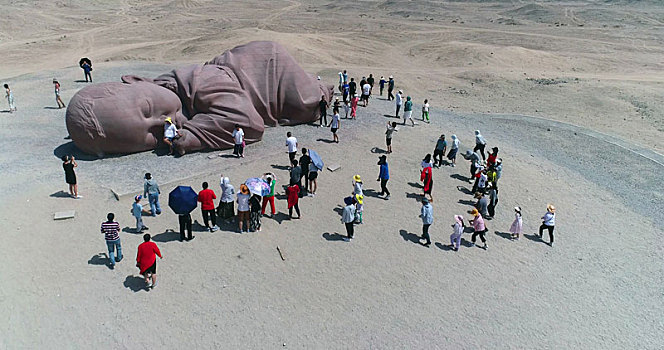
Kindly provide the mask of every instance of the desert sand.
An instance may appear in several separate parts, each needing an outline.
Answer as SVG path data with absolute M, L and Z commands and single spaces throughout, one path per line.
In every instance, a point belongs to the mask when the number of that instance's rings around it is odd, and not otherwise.
M 476 2 L 376 1 L 299 2 L 125 1 L 92 4 L 80 1 L 10 3 L 0 17 L 0 81 L 11 84 L 19 111 L 0 114 L 0 168 L 4 177 L 0 213 L 5 242 L 0 259 L 0 348 L 163 348 L 434 349 L 522 349 L 526 348 L 661 349 L 664 277 L 661 173 L 664 165 L 663 72 L 664 7 L 656 1 Z M 200 152 L 177 158 L 163 156 L 163 150 L 101 159 L 80 154 L 66 137 L 64 110 L 55 109 L 51 78 L 60 79 L 64 103 L 84 85 L 78 59 L 85 56 L 93 58 L 95 82 L 118 81 L 122 73 L 153 77 L 177 65 L 202 62 L 234 46 L 253 40 L 275 40 L 285 45 L 306 70 L 336 84 L 339 69 L 358 79 L 365 75 L 394 76 L 398 87 L 414 98 L 416 119 L 423 98 L 430 99 L 432 123 L 399 127 L 389 156 L 391 200 L 377 199 L 378 156 L 384 152 L 384 125 L 394 111 L 393 104 L 376 95 L 355 121 L 342 120 L 339 144 L 330 143 L 330 130 L 309 125 L 269 128 L 262 142 L 248 147 L 243 161 L 227 157 L 230 151 Z M 195 241 L 180 244 L 176 216 L 169 210 L 145 221 L 165 257 L 158 262 L 159 286 L 147 292 L 133 261 L 142 236 L 132 232 L 131 198 L 142 191 L 142 174 L 152 172 L 162 188 L 161 206 L 166 207 L 166 193 L 179 184 L 199 189 L 204 180 L 219 194 L 219 174 L 228 175 L 236 187 L 246 178 L 274 170 L 280 189 L 287 179 L 285 133 L 291 130 L 303 146 L 317 150 L 327 164 L 341 164 L 341 170 L 321 173 L 317 197 L 301 199 L 302 219 L 289 221 L 282 189 L 278 198 L 276 219 L 263 218 L 263 232 L 239 234 L 229 225 L 214 233 L 197 231 Z M 488 223 L 489 250 L 462 246 L 458 253 L 447 249 L 454 214 L 469 214 L 468 163 L 459 158 L 458 166 L 435 169 L 433 243 L 429 249 L 419 244 L 419 163 L 441 133 L 459 135 L 462 152 L 472 146 L 474 129 L 481 129 L 491 148 L 498 145 L 504 166 L 496 217 Z M 337 211 L 355 173 L 363 176 L 367 194 L 364 223 L 356 227 L 356 239 L 349 243 L 338 240 L 345 233 Z M 106 268 L 106 247 L 98 225 L 113 211 L 123 228 L 121 238 L 125 259 L 113 270 Z M 60 160 L 62 154 L 77 154 L 80 200 L 68 199 Z M 557 206 L 556 244 L 551 248 L 534 235 L 548 202 Z M 506 239 L 515 204 L 523 207 L 525 236 L 517 242 Z M 54 212 L 75 209 L 75 219 L 53 222 Z M 201 223 L 199 208 L 191 216 Z

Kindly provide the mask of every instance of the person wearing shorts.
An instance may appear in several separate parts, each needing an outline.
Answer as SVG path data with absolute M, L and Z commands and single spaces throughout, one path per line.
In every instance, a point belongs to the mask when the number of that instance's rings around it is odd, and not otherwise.
M 153 242 L 152 243 L 150 234 L 145 234 L 143 237 L 145 241 L 138 246 L 137 259 L 137 266 L 144 277 L 146 282 L 147 288 L 153 288 L 157 285 L 156 268 L 156 256 L 163 258 L 157 245 Z
M 240 193 L 237 194 L 238 211 L 237 213 L 238 217 L 239 233 L 243 233 L 243 225 L 246 220 L 247 223 L 245 227 L 247 232 L 249 228 L 250 215 L 250 211 L 249 204 L 250 195 L 248 187 L 244 183 L 240 187 Z
M 393 133 L 397 131 L 396 129 L 397 123 L 395 122 L 391 122 L 393 123 L 388 122 L 387 125 L 386 135 L 386 139 L 387 153 L 392 153 L 392 148 L 391 146 Z
M 340 126 L 340 117 L 338 111 L 339 110 L 336 110 L 333 116 L 330 124 L 332 133 L 333 133 L 333 141 L 337 143 L 339 143 L 339 139 L 337 133 L 338 130 Z
M 318 170 L 319 170 L 313 162 L 312 161 L 309 165 L 308 183 L 309 187 L 309 192 L 311 196 L 315 196 L 315 193 L 317 189 L 317 184 Z
M 409 120 L 410 120 L 413 126 L 415 125 L 414 121 L 412 118 L 412 106 L 413 104 L 410 96 L 407 96 L 406 101 L 404 104 L 404 118 L 403 125 L 405 125 L 408 119 Z

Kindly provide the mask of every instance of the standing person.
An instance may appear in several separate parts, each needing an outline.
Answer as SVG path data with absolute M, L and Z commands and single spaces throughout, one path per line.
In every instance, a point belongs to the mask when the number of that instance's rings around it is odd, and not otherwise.
M 333 133 L 333 141 L 337 143 L 339 143 L 339 138 L 337 134 L 337 132 L 340 126 L 340 117 L 338 111 L 335 111 L 330 124 L 331 128 L 331 132 Z
M 259 195 L 253 194 L 250 198 L 249 202 L 250 206 L 250 221 L 249 230 L 252 232 L 261 231 L 261 198 Z
M 489 167 L 494 167 L 497 161 L 497 156 L 499 151 L 498 147 L 493 147 L 492 150 L 492 152 L 489 152 L 489 155 L 487 161 L 487 166 Z
M 429 232 L 429 228 L 433 222 L 433 210 L 432 206 L 429 201 L 426 197 L 422 199 L 422 204 L 420 216 L 423 222 L 422 233 L 423 233 L 421 238 L 426 240 L 424 246 L 429 247 L 431 243 Z
M 362 77 L 361 81 L 360 79 L 359 88 L 362 89 L 363 89 L 364 85 L 367 83 L 366 78 L 367 77 Z
M 84 71 L 85 78 L 86 82 L 92 82 L 92 79 L 91 74 L 92 68 L 90 63 L 86 61 L 84 61 L 81 65 L 81 67 Z
M 443 134 L 442 134 L 439 139 L 438 139 L 433 153 L 434 167 L 441 167 L 443 163 L 443 158 L 445 155 L 447 147 L 447 143 L 445 139 L 445 135 Z
M 286 187 L 287 202 L 289 213 L 289 218 L 293 220 L 293 207 L 298 215 L 297 219 L 300 219 L 301 215 L 298 203 L 299 199 L 298 192 L 299 194 L 300 189 L 297 183 L 291 181 L 290 186 Z
M 343 106 L 345 113 L 345 117 L 343 118 L 347 119 L 349 118 L 350 108 L 351 110 L 349 102 L 344 100 L 344 102 Z
M 485 160 L 486 159 L 484 149 L 485 151 L 486 142 L 485 138 L 482 136 L 479 130 L 475 130 L 475 136 L 476 144 L 474 150 L 473 148 L 473 152 L 477 152 L 479 150 L 483 160 Z
M 477 170 L 476 174 L 474 175 L 475 181 L 474 179 L 474 184 L 471 191 L 472 193 L 479 192 L 477 191 L 484 193 L 488 182 L 488 178 L 484 168 L 481 164 L 476 166 L 476 170 Z
M 381 191 L 379 196 L 386 195 L 384 198 L 385 200 L 389 200 L 390 196 L 390 192 L 387 188 L 387 183 L 389 180 L 389 169 L 388 164 L 386 160 L 386 155 L 381 155 L 377 164 L 380 166 L 379 174 L 377 181 L 380 181 Z
M 370 94 L 371 94 L 375 81 L 375 80 L 372 74 L 369 74 L 369 77 L 367 78 L 367 82 L 370 86 Z
M 410 96 L 407 96 L 406 103 L 405 101 L 404 108 L 404 120 L 403 125 L 405 125 L 407 120 L 411 121 L 413 128 L 415 124 L 413 119 L 412 118 L 412 109 L 413 104 Z
M 346 70 L 344 70 L 343 73 L 343 79 L 345 83 L 348 83 L 349 82 L 348 75 Z
M 163 140 L 169 147 L 169 155 L 172 155 L 174 152 L 174 140 L 180 136 L 180 134 L 175 125 L 170 117 L 167 117 L 164 122 L 164 136 Z
M 77 184 L 77 178 L 74 169 L 78 166 L 75 160 L 75 156 L 68 156 L 66 155 L 62 157 L 66 183 L 68 184 L 69 188 L 70 195 L 74 198 L 79 199 L 83 197 L 78 195 Z
M 213 190 L 208 188 L 208 183 L 203 181 L 202 186 L 203 190 L 198 193 L 198 200 L 201 204 L 201 208 L 203 219 L 205 226 L 210 232 L 216 232 L 219 228 L 216 223 L 216 218 L 214 200 L 216 196 Z M 211 220 L 212 226 L 208 225 Z
M 484 218 L 488 218 L 488 209 L 489 201 L 487 197 L 482 193 L 484 192 L 476 192 L 474 198 L 478 200 L 477 201 L 475 205 L 475 207 Z
M 239 233 L 243 233 L 243 225 L 248 232 L 250 217 L 250 208 L 249 204 L 250 194 L 248 187 L 244 184 L 240 184 L 240 193 L 237 194 L 237 198 L 238 208 L 237 210 Z M 245 221 L 247 222 L 245 226 Z
M 235 195 L 235 191 L 234 187 L 230 182 L 229 178 L 222 175 L 220 180 L 221 194 L 219 205 L 217 209 L 217 213 L 224 222 L 230 223 L 235 215 L 234 208 Z
M 356 208 L 356 217 L 355 221 L 358 225 L 363 223 L 363 211 L 364 207 L 363 202 L 364 196 L 359 194 L 355 194 Z
M 539 237 L 542 238 L 544 229 L 548 230 L 550 240 L 548 244 L 552 247 L 554 239 L 554 233 L 553 235 L 555 224 L 555 207 L 551 204 L 547 204 L 547 211 L 542 218 L 542 224 L 539 229 Z
M 180 236 L 180 242 L 183 242 L 184 240 L 189 241 L 195 238 L 192 233 L 192 218 L 190 213 L 185 214 L 179 214 L 178 216 Z M 185 231 L 187 231 L 187 235 L 185 238 Z
M 489 198 L 488 211 L 489 217 L 486 219 L 493 218 L 495 215 L 495 209 L 497 205 L 498 201 L 498 190 L 496 186 L 490 184 L 487 186 L 488 190 Z
M 388 86 L 388 101 L 391 100 L 393 100 L 395 98 L 393 94 L 392 93 L 394 89 L 395 85 L 395 83 L 392 75 L 389 77 Z
M 293 160 L 293 166 L 290 170 L 290 176 L 289 183 L 294 183 L 298 185 L 299 190 L 302 190 L 301 182 L 302 174 L 302 169 L 297 165 L 299 164 L 297 160 Z
M 433 167 L 435 162 L 432 162 L 432 159 L 431 154 L 427 154 L 421 163 L 421 168 L 423 169 L 427 167 L 431 168 Z
M 234 139 L 234 149 L 233 153 L 237 158 L 244 157 L 243 153 L 245 144 L 244 138 L 244 134 L 243 130 L 238 123 L 234 125 L 234 130 L 232 134 L 232 136 Z
M 381 97 L 383 94 L 384 89 L 386 82 L 386 81 L 383 76 L 381 76 L 379 81 L 380 95 Z
M 363 195 L 363 183 L 359 174 L 353 176 L 353 182 L 352 180 L 353 190 L 353 195 Z
M 523 228 L 521 209 L 519 206 L 515 206 L 517 207 L 514 207 L 515 215 L 515 219 L 512 224 L 509 231 L 512 235 L 511 238 L 519 241 L 519 237 L 522 231 L 522 226 Z
M 314 197 L 317 189 L 317 182 L 318 172 L 319 170 L 316 165 L 312 162 L 309 165 L 309 170 L 308 168 L 309 173 L 308 178 L 309 179 L 308 184 L 306 184 L 308 187 L 309 195 L 313 197 Z
M 156 255 L 161 259 L 163 258 L 159 249 L 155 243 L 151 242 L 151 238 L 150 234 L 146 234 L 143 236 L 144 242 L 139 245 L 137 251 L 137 266 L 144 277 L 147 287 L 148 288 L 155 288 L 157 283 L 156 262 Z
M 502 172 L 502 158 L 498 158 L 494 167 L 496 171 L 496 182 L 501 178 Z
M 297 139 L 293 136 L 290 130 L 287 134 L 286 144 L 288 151 L 290 163 L 289 161 L 289 166 L 293 166 L 293 162 L 295 159 L 297 152 L 298 144 Z
M 362 98 L 364 102 L 364 107 L 367 107 L 370 96 L 371 90 L 371 86 L 367 81 L 362 87 Z
M 403 91 L 399 90 L 396 95 L 395 105 L 396 107 L 395 117 L 398 118 L 399 118 L 399 112 L 401 108 L 402 104 L 402 92 Z M 404 123 L 405 125 L 405 122 Z
M 151 215 L 154 216 L 161 214 L 161 209 L 159 201 L 160 190 L 158 185 L 156 181 L 152 177 L 150 173 L 146 173 L 144 176 L 144 192 L 143 196 L 148 198 L 151 210 Z
M 343 91 L 342 93 L 342 97 L 344 102 L 348 102 L 349 101 L 350 91 L 350 86 L 348 82 L 344 82 L 342 86 Z
M 455 215 L 455 222 L 452 226 L 454 231 L 450 236 L 451 246 L 454 251 L 458 251 L 460 246 L 461 237 L 463 233 L 465 226 L 462 215 Z
M 430 167 L 424 167 L 422 170 L 420 179 L 423 183 L 424 187 L 424 191 L 423 195 L 426 199 L 426 195 L 429 195 L 430 199 L 428 200 L 433 201 L 432 192 L 433 183 L 432 174 L 432 168 Z
M 392 153 L 392 145 L 391 147 L 393 134 L 396 130 L 397 124 L 396 122 L 389 123 L 391 122 L 387 122 L 386 139 L 387 152 L 388 154 Z
M 59 82 L 55 79 L 53 79 L 54 88 L 56 100 L 56 102 L 58 105 L 58 109 L 60 109 L 66 107 L 66 106 L 62 100 L 60 94 L 60 86 Z
M 328 125 L 327 124 L 327 113 L 328 103 L 324 95 L 320 97 L 322 98 L 319 102 L 320 122 L 320 126 Z
M 339 111 L 341 106 L 340 104 L 339 97 L 335 97 L 335 99 L 333 105 L 333 112 L 334 110 Z
M 109 265 L 112 270 L 115 266 L 116 262 L 120 262 L 123 258 L 120 238 L 119 235 L 120 228 L 119 223 L 114 221 L 114 213 L 107 213 L 107 220 L 101 224 L 101 233 L 104 234 L 109 254 Z M 113 253 L 117 253 L 117 259 L 115 254 Z
M 451 162 L 450 166 L 455 168 L 457 154 L 458 152 L 459 145 L 459 141 L 456 135 L 452 135 L 452 140 L 450 150 L 447 156 L 448 160 L 452 161 Z
M 357 84 L 354 80 L 354 78 L 351 78 L 349 84 L 349 92 L 350 96 L 352 96 L 356 95 L 357 91 Z
M 138 195 L 134 197 L 135 201 L 132 206 L 132 210 L 131 211 L 136 220 L 136 228 L 134 232 L 139 233 L 145 230 L 148 230 L 149 228 L 143 224 L 142 216 L 143 214 L 150 215 L 151 213 L 145 209 L 143 207 L 140 203 L 142 196 Z
M 356 113 L 359 100 L 359 98 L 357 94 L 353 94 L 351 100 L 351 119 L 356 119 Z
M 428 99 L 425 99 L 422 108 L 422 121 L 426 121 L 428 123 L 430 122 L 429 117 L 429 107 Z
M 272 173 L 264 173 L 263 180 L 267 183 L 270 188 L 270 193 L 263 197 L 262 201 L 261 210 L 261 215 L 265 215 L 265 210 L 269 202 L 271 211 L 270 219 L 275 215 L 275 206 L 274 202 L 275 194 L 276 176 Z M 303 154 L 306 149 L 303 148 Z
M 345 207 L 343 208 L 341 221 L 344 223 L 346 229 L 347 237 L 344 238 L 344 241 L 348 242 L 353 239 L 354 233 L 354 224 L 356 212 L 355 205 L 355 199 L 353 196 L 344 198 Z
M 477 209 L 473 209 L 471 212 L 474 218 L 470 222 L 474 228 L 474 232 L 471 238 L 471 242 L 472 246 L 475 246 L 477 236 L 479 236 L 481 241 L 484 243 L 484 250 L 489 249 L 485 238 L 485 234 L 488 230 L 486 227 L 482 216 Z
M 6 93 L 6 97 L 8 101 L 9 108 L 9 112 L 12 113 L 17 110 L 14 100 L 14 97 L 12 92 L 8 84 L 4 84 L 5 91 Z
M 300 189 L 303 195 L 308 195 L 309 173 L 309 167 L 312 162 L 311 158 L 308 154 L 308 150 L 303 147 L 302 150 L 302 155 L 299 161 L 302 177 L 304 177 L 305 182 L 303 188 Z

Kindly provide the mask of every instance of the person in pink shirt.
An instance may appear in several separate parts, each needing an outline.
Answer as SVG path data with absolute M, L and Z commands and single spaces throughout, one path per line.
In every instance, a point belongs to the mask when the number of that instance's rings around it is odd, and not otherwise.
M 474 232 L 471 238 L 472 246 L 474 246 L 476 241 L 477 235 L 484 244 L 483 250 L 489 249 L 485 238 L 485 234 L 488 230 L 485 225 L 484 220 L 481 215 L 477 209 L 474 209 L 469 213 L 475 217 L 470 221 L 474 229 Z
M 357 94 L 356 94 L 352 97 L 351 102 L 351 119 L 356 119 L 356 112 L 358 104 L 359 98 Z

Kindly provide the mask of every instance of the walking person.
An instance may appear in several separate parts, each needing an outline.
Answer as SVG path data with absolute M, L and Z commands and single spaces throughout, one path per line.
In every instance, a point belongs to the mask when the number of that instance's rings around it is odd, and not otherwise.
M 488 230 L 485 225 L 485 223 L 482 216 L 476 208 L 471 211 L 471 215 L 473 215 L 473 219 L 470 222 L 474 228 L 474 232 L 471 238 L 471 242 L 472 246 L 475 246 L 477 235 L 484 244 L 483 250 L 489 249 L 485 238 L 485 234 Z
M 485 218 L 489 217 L 488 212 L 489 199 L 485 196 L 483 192 L 476 192 L 474 196 L 474 198 L 478 200 L 474 206 L 484 218 Z
M 137 266 L 140 270 L 140 274 L 144 276 L 147 288 L 155 288 L 157 283 L 156 260 L 156 255 L 161 259 L 163 258 L 159 249 L 155 243 L 151 241 L 150 233 L 143 236 L 144 242 L 139 245 L 137 251 Z
M 485 151 L 486 141 L 484 137 L 481 134 L 479 130 L 475 130 L 475 137 L 476 143 L 475 148 L 473 149 L 473 153 L 474 152 L 480 151 L 480 153 L 484 161 L 486 159 L 485 155 Z
M 456 135 L 452 135 L 451 138 L 452 138 L 450 150 L 448 154 L 447 155 L 448 160 L 451 162 L 450 166 L 455 168 L 457 153 L 458 153 L 459 143 L 460 143 Z
M 377 164 L 380 166 L 379 174 L 377 181 L 380 181 L 381 191 L 379 197 L 385 195 L 384 199 L 388 201 L 390 197 L 390 193 L 387 187 L 387 183 L 389 180 L 389 169 L 388 164 L 386 159 L 386 155 L 381 155 Z
M 293 166 L 290 170 L 290 177 L 289 184 L 293 184 L 293 183 L 298 185 L 299 191 L 302 191 L 301 179 L 302 177 L 302 168 L 298 166 L 298 162 L 299 161 L 295 160 L 293 162 Z M 300 192 L 299 197 L 302 197 L 302 194 Z
M 395 105 L 396 107 L 395 117 L 398 118 L 399 118 L 399 112 L 401 108 L 402 104 L 402 92 L 403 91 L 399 90 L 396 95 Z M 405 122 L 404 123 L 405 125 Z
M 114 221 L 114 213 L 107 213 L 107 220 L 101 224 L 101 233 L 104 234 L 108 250 L 109 266 L 112 270 L 114 268 L 116 263 L 121 261 L 123 257 L 122 252 L 121 243 L 119 235 L 120 228 L 119 223 Z
M 164 136 L 163 140 L 169 147 L 169 155 L 174 155 L 174 140 L 181 136 L 175 125 L 170 117 L 167 117 L 164 122 Z
M 487 207 L 489 216 L 487 219 L 492 218 L 495 216 L 495 209 L 498 203 L 498 190 L 496 186 L 490 183 L 487 185 L 487 189 L 489 197 L 489 202 Z
M 358 107 L 359 98 L 357 94 L 353 94 L 351 100 L 351 119 L 356 119 L 357 105 Z
M 320 97 L 322 98 L 319 102 L 320 123 L 320 127 L 321 126 L 327 125 L 327 113 L 328 103 L 324 95 Z
M 244 157 L 243 153 L 245 145 L 244 135 L 244 131 L 243 130 L 238 123 L 234 125 L 234 130 L 232 134 L 232 136 L 234 140 L 234 149 L 233 154 L 238 158 Z
M 348 82 L 344 82 L 342 86 L 343 91 L 342 94 L 342 98 L 344 103 L 345 103 L 349 102 L 350 92 L 350 86 Z
M 208 183 L 203 181 L 202 186 L 203 190 L 198 193 L 198 200 L 201 204 L 201 208 L 203 219 L 205 226 L 210 232 L 216 232 L 219 228 L 216 223 L 216 215 L 215 210 L 214 199 L 216 199 L 216 196 L 213 190 L 208 188 Z M 210 220 L 212 225 L 210 227 Z
M 319 170 L 316 165 L 312 162 L 309 165 L 309 171 L 308 178 L 309 180 L 307 184 L 308 188 L 309 195 L 313 197 L 315 196 L 317 189 L 317 182 L 318 172 Z
M 15 103 L 13 94 L 8 84 L 4 84 L 4 86 L 9 107 L 9 112 L 12 113 L 17 110 Z
M 140 204 L 142 198 L 141 194 L 134 197 L 135 201 L 132 205 L 131 213 L 135 217 L 136 221 L 136 228 L 134 232 L 139 233 L 145 230 L 148 230 L 148 227 L 143 224 L 142 216 L 143 214 L 150 215 L 152 214 Z
M 337 134 L 337 132 L 340 126 L 340 117 L 337 109 L 332 117 L 331 124 L 330 122 L 331 131 L 333 134 L 333 140 L 335 143 L 339 143 L 339 138 Z
M 519 206 L 515 206 L 517 207 L 514 207 L 515 215 L 515 219 L 511 225 L 509 232 L 512 234 L 511 237 L 512 239 L 519 240 L 519 237 L 522 232 L 523 225 L 522 220 L 521 208 Z
M 394 100 L 395 98 L 395 97 L 392 92 L 393 92 L 395 85 L 395 83 L 392 75 L 389 77 L 388 86 L 388 101 L 390 100 Z
M 294 161 L 297 154 L 298 143 L 297 138 L 294 137 L 290 131 L 286 134 L 287 138 L 286 140 L 286 144 L 288 151 L 290 163 L 289 161 L 289 166 L 293 166 L 293 161 Z
M 455 215 L 455 222 L 452 226 L 453 228 L 453 232 L 450 236 L 450 240 L 451 244 L 450 245 L 454 251 L 458 251 L 460 246 L 461 239 L 465 226 L 463 220 L 463 216 L 459 215 Z
M 383 96 L 384 86 L 385 88 L 386 81 L 383 76 L 381 76 L 379 82 L 380 96 Z
M 370 96 L 372 92 L 372 91 L 375 81 L 375 79 L 372 74 L 369 74 L 369 77 L 367 78 L 367 82 L 370 86 Z
M 275 194 L 276 176 L 272 173 L 265 173 L 263 176 L 263 180 L 267 183 L 270 188 L 270 193 L 263 197 L 262 201 L 261 210 L 261 215 L 265 215 L 265 210 L 269 202 L 271 211 L 270 219 L 275 215 L 275 202 L 274 204 Z M 307 150 L 303 148 L 303 153 Z
M 397 126 L 396 122 L 389 123 L 391 122 L 387 122 L 387 129 L 385 134 L 386 136 L 386 143 L 387 151 L 385 151 L 389 154 L 392 153 L 392 141 L 393 133 L 398 130 L 396 130 Z
M 349 87 L 349 92 L 350 96 L 355 96 L 357 93 L 357 84 L 354 80 L 354 78 L 350 78 Z
M 367 81 L 362 87 L 362 99 L 364 102 L 364 107 L 367 107 L 370 96 L 371 90 L 371 86 Z
M 146 173 L 144 176 L 144 192 L 143 196 L 148 198 L 151 210 L 151 216 L 161 215 L 161 209 L 159 201 L 160 190 L 156 180 L 153 179 L 151 173 Z
M 429 116 L 429 108 L 430 106 L 428 102 L 428 99 L 425 99 L 422 108 L 422 121 L 427 121 L 425 122 L 430 123 Z
M 412 109 L 413 104 L 410 96 L 407 96 L 406 101 L 404 105 L 404 120 L 403 125 L 405 125 L 407 120 L 411 121 L 413 128 L 415 125 L 414 121 L 412 118 Z
M 250 206 L 250 220 L 249 231 L 252 232 L 261 231 L 261 198 L 258 194 L 253 194 L 250 198 L 249 202 Z
M 445 135 L 443 133 L 437 141 L 434 151 L 433 155 L 434 167 L 441 167 L 443 163 L 443 158 L 445 155 L 447 147 L 447 143 L 445 139 Z
M 54 89 L 55 94 L 56 102 L 58 105 L 58 109 L 60 109 L 66 107 L 66 106 L 62 100 L 60 94 L 60 83 L 55 79 L 53 79 Z
M 298 203 L 299 201 L 299 193 L 300 189 L 297 183 L 291 181 L 290 186 L 286 187 L 287 202 L 289 213 L 289 217 L 292 221 L 293 217 L 293 210 L 294 208 L 297 214 L 297 219 L 300 219 L 301 215 Z
M 555 207 L 551 204 L 547 204 L 547 211 L 542 218 L 542 224 L 539 229 L 539 237 L 542 238 L 544 229 L 547 229 L 549 234 L 549 245 L 552 246 L 554 239 L 554 234 L 553 234 L 555 226 Z
M 238 206 L 237 210 L 239 233 L 243 233 L 243 226 L 248 233 L 250 217 L 250 204 L 249 206 L 250 193 L 248 187 L 244 184 L 240 184 L 240 193 L 237 194 L 237 200 Z
M 345 206 L 342 212 L 341 222 L 345 225 L 347 236 L 348 237 L 344 237 L 344 241 L 348 242 L 353 239 L 354 233 L 354 224 L 356 212 L 355 204 L 356 200 L 353 196 L 345 198 L 344 199 Z
M 430 167 L 424 167 L 421 172 L 420 182 L 422 180 L 424 189 L 423 197 L 429 196 L 429 200 L 433 202 L 432 191 L 433 184 L 432 173 L 432 168 Z
M 426 239 L 424 246 L 429 247 L 431 243 L 429 232 L 430 227 L 433 222 L 433 210 L 432 206 L 426 197 L 422 199 L 422 204 L 420 216 L 423 224 L 422 229 L 422 237 L 419 239 Z
M 68 184 L 70 196 L 77 199 L 83 198 L 78 195 L 77 182 L 77 178 L 74 169 L 78 166 L 73 155 L 71 156 L 66 155 L 62 157 L 63 164 L 63 168 L 65 173 L 65 179 L 67 184 Z
M 349 117 L 350 109 L 351 109 L 350 105 L 348 101 L 344 100 L 344 102 L 343 107 L 345 112 L 345 116 L 344 119 L 348 119 Z
M 219 205 L 217 209 L 217 213 L 221 219 L 226 223 L 230 223 L 235 215 L 234 207 L 235 197 L 235 191 L 234 187 L 230 182 L 229 178 L 222 175 L 220 180 L 221 194 Z
M 81 65 L 79 66 L 83 69 L 86 82 L 92 82 L 91 71 L 92 71 L 92 67 L 90 62 L 88 61 L 83 61 Z
M 178 214 L 179 227 L 180 237 L 180 242 L 183 242 L 184 240 L 189 241 L 195 238 L 192 233 L 192 218 L 190 213 L 185 214 Z M 186 230 L 187 236 L 184 235 Z

